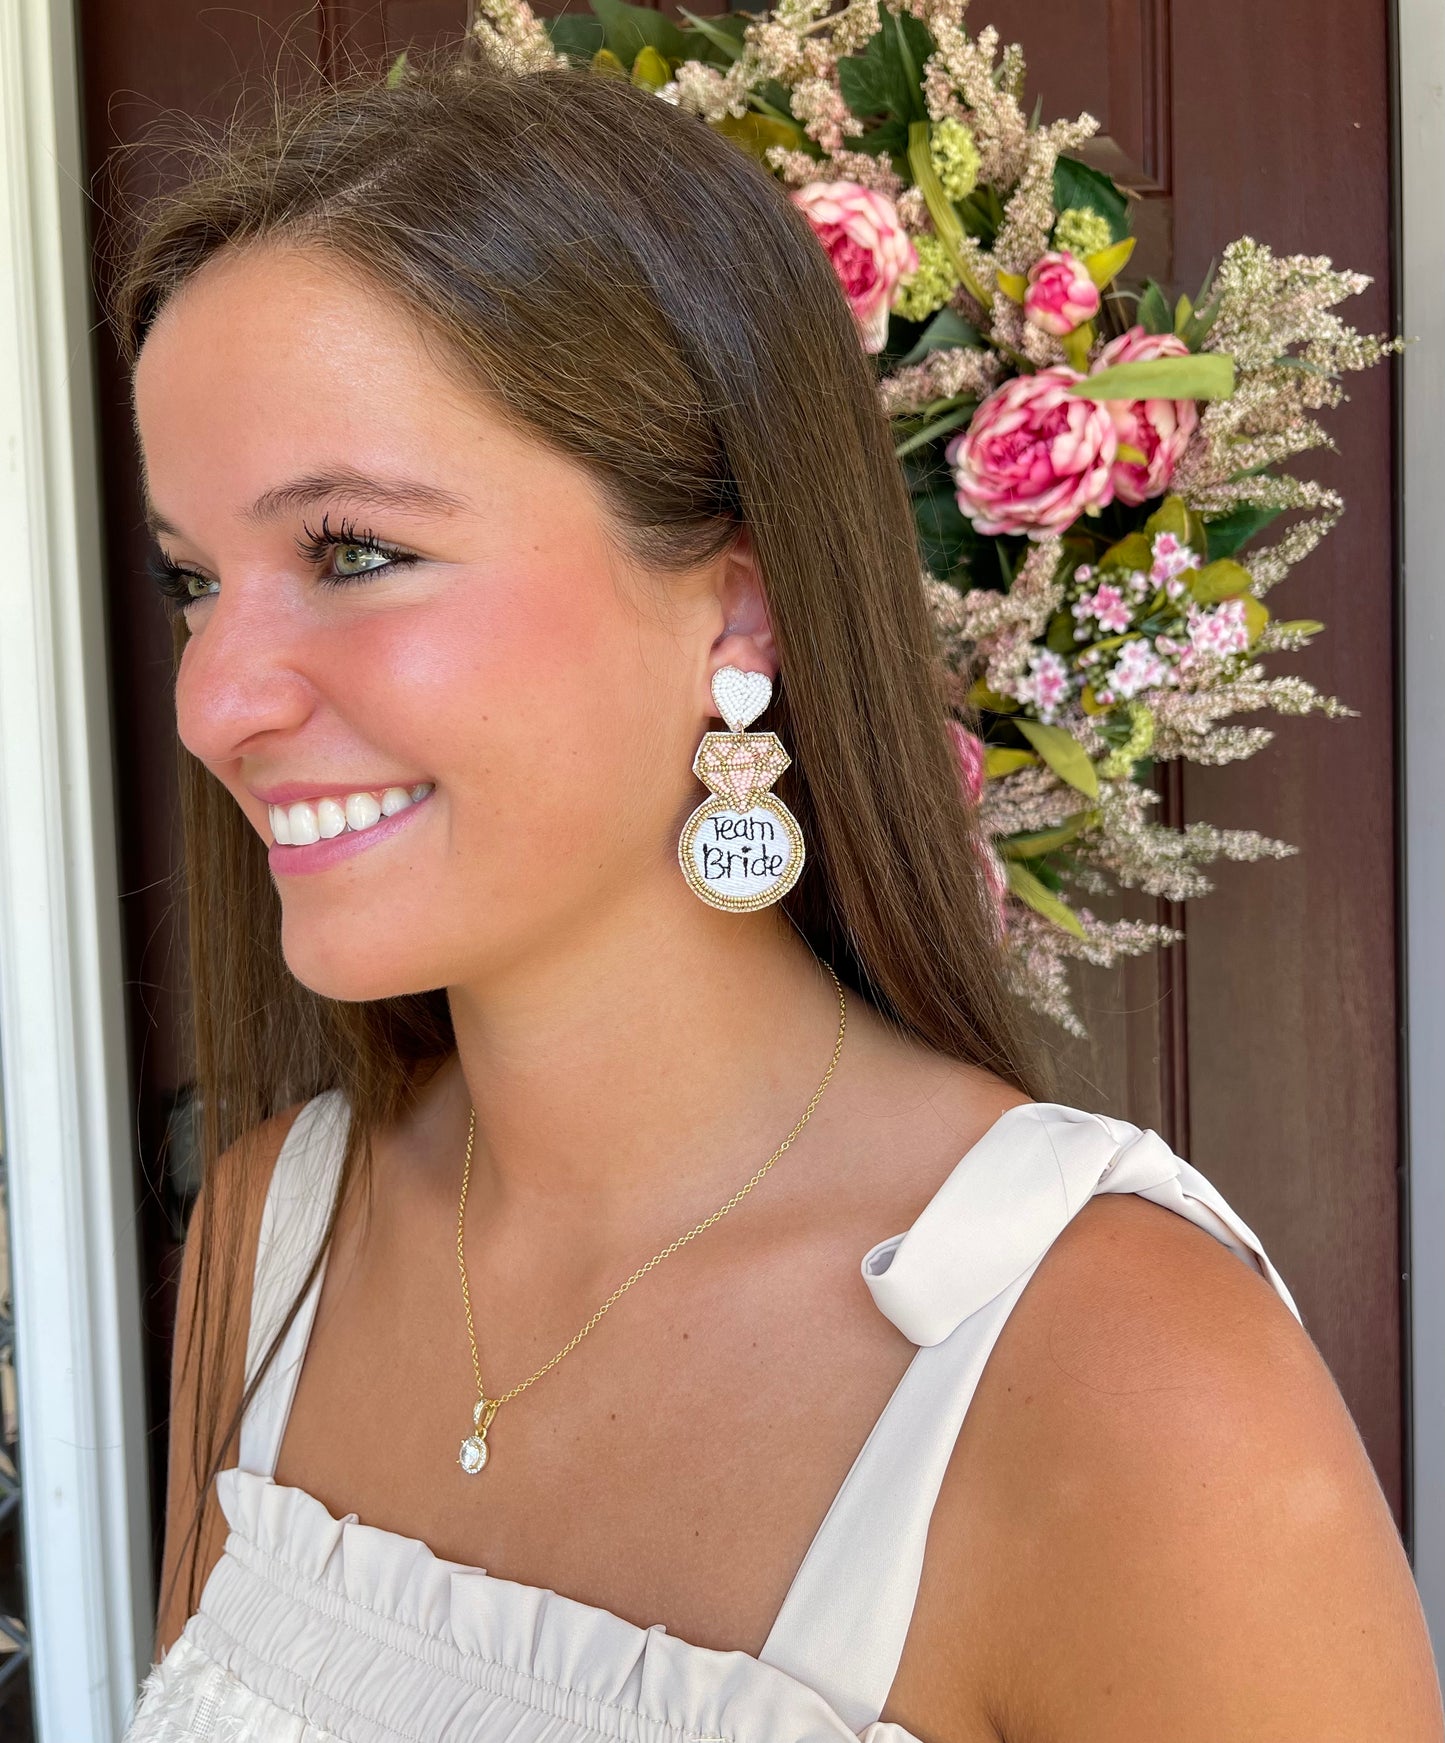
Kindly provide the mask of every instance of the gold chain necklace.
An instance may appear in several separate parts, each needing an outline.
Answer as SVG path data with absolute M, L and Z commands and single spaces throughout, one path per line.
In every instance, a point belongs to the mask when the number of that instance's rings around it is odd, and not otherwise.
M 660 1262 L 728 1213 L 763 1177 L 786 1150 L 810 1118 L 832 1076 L 841 1053 L 846 1025 L 846 1002 L 843 987 L 832 967 L 826 964 L 834 982 L 839 1002 L 839 1029 L 830 1064 L 805 1113 L 767 1161 L 727 1203 L 655 1255 L 619 1286 L 583 1327 L 559 1352 L 527 1379 L 496 1398 L 487 1398 L 482 1380 L 469 1293 L 463 1243 L 464 1214 L 475 1132 L 475 1108 L 471 1112 L 466 1159 L 459 1207 L 457 1251 L 473 1365 L 477 1381 L 478 1399 L 472 1412 L 473 1431 L 461 1445 L 458 1462 L 469 1475 L 482 1471 L 488 1460 L 487 1432 L 498 1409 L 547 1373 L 581 1341 L 625 1291 Z

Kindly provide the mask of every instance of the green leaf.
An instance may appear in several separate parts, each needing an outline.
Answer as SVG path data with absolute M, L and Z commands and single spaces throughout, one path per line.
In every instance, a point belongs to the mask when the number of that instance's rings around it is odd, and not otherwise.
M 633 64 L 631 75 L 633 84 L 655 92 L 671 79 L 671 69 L 667 60 L 652 45 L 644 45 Z
M 546 29 L 553 47 L 559 52 L 584 64 L 590 63 L 597 50 L 604 46 L 605 39 L 601 20 L 591 13 L 579 13 L 543 17 L 541 21 Z
M 1033 859 L 1016 862 L 1022 865 L 1036 877 L 1050 892 L 1062 897 L 1064 887 L 1062 877 L 1049 856 L 1041 855 Z
M 762 111 L 783 119 L 796 120 L 791 107 L 791 91 L 780 80 L 769 78 L 753 84 L 750 89 L 750 98 Z
M 1148 517 L 1143 528 L 1145 536 L 1151 539 L 1161 533 L 1170 533 L 1182 542 L 1188 542 L 1189 530 L 1189 514 L 1183 499 L 1176 494 L 1169 493 Z
M 1039 761 L 1036 754 L 1031 751 L 1001 746 L 987 746 L 985 752 L 984 766 L 987 778 L 996 779 L 1014 772 L 1023 767 L 1034 765 Z
M 900 459 L 937 439 L 941 435 L 957 429 L 971 419 L 978 406 L 975 401 L 963 401 L 895 445 L 895 456 Z
M 1011 714 L 1016 712 L 1020 705 L 1014 698 L 1002 696 L 990 690 L 984 678 L 977 678 L 971 686 L 968 695 L 968 702 L 972 707 L 1000 714 Z
M 1248 570 L 1231 559 L 1219 559 L 1189 574 L 1188 584 L 1191 596 L 1202 605 L 1213 605 L 1224 599 L 1247 592 L 1252 584 L 1252 578 Z
M 1190 314 L 1177 332 L 1193 352 L 1198 350 L 1215 323 L 1222 305 L 1221 295 L 1210 295 L 1214 279 L 1217 262 L 1212 262 L 1198 293 L 1193 299 Z
M 1138 571 L 1149 572 L 1154 561 L 1150 538 L 1141 532 L 1134 532 L 1108 548 L 1100 558 L 1096 567 L 1103 569 L 1122 569 L 1129 572 Z
M 702 36 L 726 65 L 738 59 L 744 45 L 744 32 L 749 19 L 739 13 L 726 13 L 713 16 L 700 16 L 679 7 L 679 15 L 687 21 L 688 28 L 681 33 L 686 36 L 694 32 Z
M 385 79 L 385 88 L 396 88 L 400 83 L 404 74 L 407 62 L 407 53 L 404 49 L 394 61 L 389 69 Z
M 932 351 L 944 348 L 981 349 L 984 343 L 982 336 L 973 324 L 951 309 L 945 307 L 932 317 L 910 350 L 892 366 L 901 368 L 919 362 Z
M 1097 771 L 1083 746 L 1063 728 L 1024 719 L 1016 722 L 1019 730 L 1060 778 L 1089 797 L 1097 799 L 1099 795 Z
M 1034 831 L 995 840 L 995 846 L 1005 859 L 1028 859 L 1056 851 L 1075 838 L 1097 814 L 1092 810 L 1087 808 L 1071 815 L 1060 824 L 1048 829 Z
M 1234 391 L 1234 358 L 1218 353 L 1202 353 L 1127 362 L 1109 367 L 1069 386 L 1070 394 L 1093 401 L 1138 400 L 1153 398 L 1186 399 L 1227 399 Z
M 848 149 L 865 151 L 871 155 L 897 157 L 906 154 L 908 141 L 908 122 L 900 118 L 890 117 L 861 134 L 844 136 L 844 144 Z
M 1135 238 L 1127 237 L 1105 249 L 1087 256 L 1083 263 L 1096 287 L 1102 290 L 1113 280 L 1128 262 L 1135 248 Z
M 915 107 L 909 119 L 927 118 L 928 112 L 921 92 L 921 71 L 923 64 L 936 47 L 925 25 L 913 13 L 905 12 L 885 12 L 892 25 L 896 52 Z
M 1169 533 L 1202 557 L 1206 551 L 1207 534 L 1203 521 L 1177 494 L 1169 493 L 1145 522 L 1144 533 L 1151 540 L 1160 533 Z
M 686 58 L 689 52 L 687 41 L 674 21 L 653 8 L 631 4 L 626 0 L 592 0 L 593 11 L 602 23 L 605 45 L 629 70 L 641 49 L 649 45 L 674 62 Z
M 928 113 L 921 94 L 920 76 L 923 64 L 935 51 L 935 44 L 926 26 L 910 13 L 892 14 L 885 11 L 886 24 L 868 40 L 860 54 L 840 57 L 836 63 L 839 89 L 850 111 L 861 119 L 878 114 L 903 121 L 926 120 Z
M 1225 516 L 1206 522 L 1209 559 L 1214 559 L 1232 555 L 1280 516 L 1282 509 L 1245 504 L 1238 507 Z
M 1043 885 L 1034 874 L 1016 860 L 1008 860 L 1006 864 L 1008 886 L 1012 894 L 1029 907 L 1065 930 L 1082 939 L 1086 936 L 1083 926 L 1071 909 Z
M 1002 219 L 996 191 L 991 188 L 978 188 L 956 205 L 965 230 L 981 242 L 985 248 L 992 248 Z
M 927 119 L 915 119 L 908 122 L 907 160 L 916 186 L 923 197 L 939 240 L 948 253 L 959 279 L 971 296 L 985 309 L 992 304 L 992 291 L 979 280 L 963 251 L 964 231 L 956 209 L 948 197 L 932 161 L 930 145 L 930 124 Z
M 885 113 L 896 120 L 907 121 L 895 106 L 903 99 L 895 84 L 891 69 L 880 55 L 870 55 L 866 51 L 863 55 L 840 57 L 837 64 L 839 90 L 850 111 L 859 117 Z
M 1045 639 L 1046 646 L 1052 651 L 1061 655 L 1070 654 L 1075 650 L 1078 644 L 1075 637 L 1076 622 L 1071 612 L 1066 609 L 1055 614 L 1049 623 Z
M 1113 242 L 1122 242 L 1131 232 L 1129 200 L 1110 177 L 1074 158 L 1061 155 L 1056 162 L 1053 180 L 1054 203 L 1058 211 L 1081 207 L 1091 209 L 1109 223 Z
M 1138 306 L 1138 319 L 1147 332 L 1152 335 L 1164 334 L 1173 331 L 1173 323 L 1167 300 L 1157 282 L 1150 278 Z
M 1092 322 L 1087 322 L 1062 337 L 1061 343 L 1066 359 L 1072 368 L 1082 374 L 1088 369 L 1088 354 L 1094 338 L 1094 328 Z
M 1275 626 L 1277 630 L 1312 636 L 1325 630 L 1326 624 L 1317 620 L 1300 619 L 1302 620 L 1276 620 Z
M 1214 324 L 1220 311 L 1220 305 L 1217 303 L 1206 311 L 1194 313 L 1188 320 L 1179 335 L 1193 352 L 1198 352 Z
M 954 488 L 945 484 L 913 496 L 912 505 L 922 554 L 930 574 L 945 580 L 967 567 L 972 553 L 977 549 L 978 537 L 971 523 L 958 507 Z
M 799 148 L 807 136 L 796 122 L 778 119 L 749 110 L 741 116 L 723 115 L 711 123 L 714 130 L 733 140 L 761 161 L 769 146 L 777 144 L 793 149 Z
M 1271 615 L 1267 606 L 1258 598 L 1250 594 L 1245 594 L 1241 597 L 1250 646 L 1256 642 L 1270 620 Z

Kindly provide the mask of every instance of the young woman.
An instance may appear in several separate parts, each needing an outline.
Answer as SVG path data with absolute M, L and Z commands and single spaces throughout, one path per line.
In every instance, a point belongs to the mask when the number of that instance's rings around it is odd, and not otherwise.
M 127 1737 L 424 1743 L 1159 1743 L 1442 1738 L 1439 1689 L 1407 1560 L 1348 1413 L 1258 1240 L 1209 1183 L 1148 1130 L 1049 1100 L 1004 982 L 992 896 L 950 746 L 908 502 L 848 304 L 801 214 L 737 146 L 622 80 L 514 72 L 459 60 L 418 68 L 396 88 L 352 77 L 232 137 L 149 217 L 118 291 L 161 588 L 175 614 L 197 1061 L 208 1171 L 186 1246 L 173 1385 L 165 1565 L 155 1655 Z

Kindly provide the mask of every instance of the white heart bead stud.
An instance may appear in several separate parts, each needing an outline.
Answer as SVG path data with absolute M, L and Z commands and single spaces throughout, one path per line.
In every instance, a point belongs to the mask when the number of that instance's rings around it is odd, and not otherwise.
M 761 714 L 771 699 L 773 683 L 767 674 L 729 666 L 715 671 L 711 683 L 711 691 L 720 715 L 733 730 L 741 730 Z

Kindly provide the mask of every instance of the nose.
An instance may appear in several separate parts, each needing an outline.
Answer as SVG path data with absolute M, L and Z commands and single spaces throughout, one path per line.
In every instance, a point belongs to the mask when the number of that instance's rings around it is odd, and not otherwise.
M 316 625 L 307 626 L 288 598 L 284 578 L 259 573 L 238 579 L 228 574 L 219 591 L 205 606 L 192 612 L 192 632 L 183 650 L 176 682 L 177 729 L 182 742 L 196 757 L 214 766 L 235 758 L 258 736 L 296 729 L 314 707 L 315 687 L 311 671 L 316 648 Z

